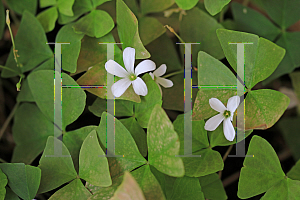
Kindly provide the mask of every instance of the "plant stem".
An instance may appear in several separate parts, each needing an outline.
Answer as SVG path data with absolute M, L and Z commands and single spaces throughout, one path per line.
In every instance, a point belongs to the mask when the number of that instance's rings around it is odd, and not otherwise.
M 181 43 L 185 43 L 179 35 L 175 32 L 173 28 L 167 25 L 163 26 L 165 27 L 171 32 L 179 39 Z
M 3 135 L 6 129 L 14 115 L 16 110 L 17 110 L 19 103 L 20 102 L 17 102 L 14 107 L 13 109 L 4 123 L 1 129 L 0 130 L 0 140 Z
M 15 73 L 17 73 L 21 78 L 22 74 L 18 74 L 20 73 L 16 71 L 5 66 L 0 65 L 0 69 L 1 68 L 14 72 Z
M 223 161 L 224 163 L 227 158 L 233 147 L 233 143 L 232 145 L 230 145 L 223 157 Z M 222 174 L 222 170 L 220 171 L 219 172 L 219 178 L 221 179 Z
M 224 8 L 223 8 L 220 13 L 219 17 L 219 21 L 220 23 L 224 21 Z
M 4 160 L 1 158 L 0 157 L 0 162 L 3 163 L 8 163 L 8 162 Z
M 19 62 L 17 58 L 20 56 L 17 54 L 18 50 L 16 50 L 15 45 L 13 34 L 10 26 L 9 11 L 10 10 L 6 10 L 6 23 L 8 27 L 10 34 L 12 42 L 13 48 L 13 52 L 15 61 L 18 67 L 22 67 L 22 66 Z
M 184 70 L 179 70 L 181 71 L 178 71 L 168 74 L 164 76 L 161 77 L 163 78 L 167 78 L 175 75 L 180 74 L 184 72 Z

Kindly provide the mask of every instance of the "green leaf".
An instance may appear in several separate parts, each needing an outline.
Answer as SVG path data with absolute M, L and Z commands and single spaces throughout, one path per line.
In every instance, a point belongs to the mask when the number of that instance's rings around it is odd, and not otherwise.
M 95 37 L 98 38 L 102 37 L 108 33 L 114 28 L 114 24 L 113 20 L 110 15 L 106 12 L 101 10 L 92 10 L 90 13 L 83 17 L 78 20 L 73 26 L 74 31 L 78 34 L 85 34 L 91 37 Z
M 184 73 L 182 73 L 177 75 L 170 78 L 170 79 L 173 83 L 173 86 L 170 88 L 162 88 L 164 102 L 163 100 L 163 108 L 171 110 L 184 111 Z M 192 85 L 197 85 L 198 81 L 197 76 L 197 72 L 192 72 Z M 193 88 L 192 91 L 192 101 L 195 102 L 195 99 L 197 95 L 198 88 Z M 176 101 L 173 100 L 176 99 Z
M 73 131 L 67 132 L 63 135 L 63 141 L 69 151 L 73 161 L 74 165 L 75 168 L 78 173 L 79 169 L 79 153 L 83 142 L 87 136 L 91 131 L 96 130 L 97 126 L 86 126 L 79 129 Z
M 6 24 L 5 21 L 5 11 L 4 7 L 2 3 L 0 3 L 0 20 L 1 18 L 0 23 L 0 38 L 4 37 L 3 36 L 5 25 Z
M 115 43 L 114 36 L 110 33 L 108 33 L 108 34 L 100 38 L 94 38 L 86 36 L 83 37 L 81 45 L 80 53 L 77 61 L 77 65 L 78 65 L 76 73 L 79 73 L 84 71 L 88 71 L 88 68 L 93 66 L 102 62 L 106 62 L 107 58 L 107 45 L 105 44 L 99 44 L 102 43 Z M 115 58 L 121 57 L 122 57 L 122 53 L 120 49 L 115 44 Z M 121 62 L 123 60 L 120 58 Z
M 281 167 L 280 162 L 274 150 L 270 144 L 264 139 L 258 136 L 253 136 L 250 142 L 248 150 L 247 155 L 253 155 L 253 157 L 246 157 L 244 161 L 239 180 L 238 189 L 238 197 L 243 199 L 251 197 L 262 193 L 267 191 L 273 186 L 277 184 L 284 179 L 285 175 Z
M 182 9 L 185 10 L 189 10 L 196 6 L 196 5 L 198 2 L 198 0 L 175 0 L 176 4 Z
M 196 7 L 195 7 L 187 12 L 187 15 L 183 16 L 182 20 L 180 23 L 180 35 L 185 42 L 198 43 L 201 43 L 192 45 L 192 55 L 196 55 L 192 57 L 192 62 L 193 66 L 197 66 L 197 56 L 196 56 L 199 51 L 204 51 L 209 54 L 218 59 L 224 58 L 224 54 L 221 47 L 217 37 L 216 30 L 224 27 L 215 20 L 215 19 L 203 11 Z
M 92 3 L 94 7 L 95 8 L 100 5 L 106 2 L 110 1 L 112 0 L 92 0 Z
M 134 113 L 133 109 L 134 103 L 130 101 L 120 99 L 116 99 L 115 102 L 115 116 L 123 117 L 126 116 L 130 117 L 134 115 Z M 89 110 L 95 115 L 99 117 L 101 117 L 102 113 L 107 111 L 107 100 L 99 98 L 97 98 L 93 104 L 89 107 Z
M 135 57 L 137 58 L 135 59 L 142 59 L 149 58 L 150 56 L 149 52 L 146 50 L 142 43 L 139 35 L 138 26 L 138 21 L 134 14 L 132 12 L 122 0 L 117 0 L 116 8 L 116 12 L 118 29 L 118 34 L 122 43 L 122 48 L 125 49 L 126 47 L 130 47 L 135 48 L 136 53 Z
M 112 183 L 110 175 L 108 163 L 104 153 L 99 144 L 97 137 L 96 131 L 94 129 L 86 138 L 83 143 L 80 151 L 79 158 L 79 176 L 83 179 L 96 186 L 107 187 L 111 185 Z
M 174 156 L 179 154 L 180 145 L 177 134 L 174 130 L 174 128 L 166 113 L 164 111 L 159 105 L 156 105 L 153 110 L 149 120 L 147 137 L 148 149 L 148 162 L 160 171 L 168 175 L 173 176 L 179 177 L 184 175 L 184 169 L 182 159 Z
M 53 81 L 53 70 L 40 70 L 30 74 L 28 77 L 29 85 L 31 89 L 32 93 L 37 104 L 41 111 L 46 115 L 49 120 L 54 121 L 54 109 L 53 102 L 54 104 L 53 96 L 54 92 Z M 69 124 L 73 122 L 80 116 L 84 109 L 85 105 L 86 95 L 81 88 L 62 88 L 62 130 Z M 70 85 L 74 86 L 78 85 L 71 77 L 64 73 L 62 73 L 62 85 Z
M 198 92 L 194 103 L 193 114 L 192 116 L 193 120 L 201 120 L 206 119 L 215 115 L 219 113 L 210 107 L 209 100 L 211 98 L 216 98 L 218 99 L 226 106 L 229 98 L 236 95 L 238 93 L 237 92 L 236 88 L 221 89 L 217 88 L 200 88 Z
M 201 188 L 201 189 L 204 194 L 205 199 L 211 199 L 226 200 L 227 198 L 227 196 L 221 180 L 220 180 L 218 175 L 215 173 L 204 176 L 202 176 L 198 178 L 200 182 Z
M 73 16 L 68 16 L 61 13 L 60 13 L 58 22 L 61 24 L 66 24 L 71 22 L 75 20 L 82 15 L 87 12 L 91 11 L 93 8 L 92 1 L 90 0 L 76 0 L 72 8 L 73 8 L 74 14 Z
M 166 33 L 165 33 L 149 44 L 147 45 L 147 49 L 150 53 L 151 55 L 151 59 L 155 62 L 157 67 L 158 67 L 162 64 L 166 64 L 167 68 L 167 73 L 180 70 L 182 65 L 181 64 L 176 49 L 172 40 L 168 37 Z
M 67 43 L 71 43 L 69 44 L 62 44 L 61 46 L 62 60 L 62 69 L 72 73 L 76 72 L 77 66 L 77 60 L 79 56 L 81 45 L 81 41 L 84 36 L 83 34 L 77 34 L 73 31 L 72 26 L 72 24 L 69 24 L 62 27 L 57 34 L 56 38 L 56 42 Z
M 65 183 L 74 179 L 77 177 L 77 174 L 73 164 L 71 156 L 68 150 L 64 144 L 59 140 L 52 136 L 48 137 L 46 146 L 44 151 L 39 162 L 39 167 L 42 171 L 41 182 L 38 193 L 43 193 L 49 191 L 58 187 Z M 54 148 L 61 148 L 61 154 L 55 155 Z
M 283 136 L 286 143 L 291 151 L 292 154 L 295 161 L 300 159 L 300 151 L 299 146 L 300 140 L 300 136 L 298 132 L 298 131 L 300 127 L 299 121 L 300 119 L 299 117 L 290 118 L 292 117 L 287 117 L 282 119 L 278 122 L 278 126 Z
M 232 0 L 204 0 L 204 4 L 207 11 L 213 16 L 220 12 L 221 12 L 221 10 Z
M 221 62 L 215 58 L 208 54 L 202 51 L 201 50 L 198 54 L 198 86 L 236 86 L 238 81 L 235 76 L 230 70 L 228 67 L 227 67 Z M 214 78 L 217 77 L 219 78 Z
M 254 129 L 266 129 L 271 127 L 277 122 L 284 112 L 289 104 L 289 98 L 285 95 L 277 91 L 266 89 L 256 90 L 248 92 L 247 96 L 245 100 L 245 130 Z M 239 106 L 243 106 L 242 104 Z
M 161 200 L 165 200 L 165 197 L 163 193 L 162 189 L 154 175 L 152 173 L 150 169 L 150 165 L 145 165 L 131 172 L 131 174 L 135 179 L 140 186 L 146 198 L 146 199 Z
M 66 15 L 67 16 L 73 16 L 74 14 L 72 10 L 72 6 L 73 6 L 75 0 L 57 0 L 57 5 L 58 11 L 62 14 Z
M 133 177 L 129 172 L 125 172 L 122 184 L 119 186 L 111 200 L 124 200 L 124 198 L 128 199 L 137 200 L 145 200 L 145 198 L 141 189 L 138 184 Z
M 15 114 L 14 119 L 14 124 L 12 129 L 13 133 L 14 140 L 16 144 L 16 146 L 13 153 L 12 162 L 22 162 L 26 164 L 30 164 L 43 150 L 45 147 L 48 136 L 54 135 L 54 130 L 58 128 L 54 126 L 54 124 L 47 120 L 47 119 L 35 104 L 27 103 L 22 103 L 18 108 Z M 60 131 L 55 131 L 56 133 Z M 55 135 L 56 137 L 59 135 Z
M 56 0 L 39 0 L 40 4 L 40 7 L 43 8 L 50 6 L 54 6 L 56 4 Z
M 27 11 L 25 11 L 23 15 L 19 29 L 17 34 L 15 38 L 16 50 L 18 50 L 18 56 L 19 54 L 18 60 L 22 65 L 22 67 L 17 67 L 14 57 L 12 49 L 11 50 L 8 58 L 6 62 L 5 66 L 17 71 L 20 73 L 26 72 L 32 69 L 38 65 L 52 57 L 53 57 L 52 51 L 47 43 L 47 40 L 42 26 L 36 18 L 32 14 Z M 1 76 L 5 78 L 16 76 L 17 74 L 8 70 L 3 69 Z
M 154 81 L 149 74 L 145 74 L 143 77 L 148 89 L 148 93 L 145 97 L 141 97 L 141 102 L 139 103 L 135 103 L 135 106 L 134 113 L 138 123 L 144 128 L 147 128 L 148 126 L 149 119 L 153 109 L 156 105 L 156 104 L 160 105 L 162 104 L 161 95 L 160 91 L 157 85 Z
M 221 156 L 220 153 L 210 148 L 206 148 L 201 150 L 194 153 L 194 155 L 201 155 L 201 157 L 183 157 L 182 159 L 184 164 L 185 170 L 185 175 L 191 177 L 198 177 L 207 175 L 224 169 L 224 164 Z
M 287 28 L 298 21 L 300 18 L 300 13 L 299 13 L 297 8 L 299 8 L 300 6 L 300 2 L 296 0 L 278 0 L 270 1 L 266 0 L 262 0 L 260 1 L 266 11 L 273 21 L 277 23 L 282 29 L 286 29 Z
M 80 200 L 89 198 L 91 195 L 91 194 L 84 186 L 80 180 L 81 179 L 76 179 L 74 180 L 66 186 L 62 188 L 53 194 L 49 199 L 50 200 L 65 199 Z
M 201 187 L 198 179 L 197 178 L 185 177 L 187 176 L 181 178 L 177 178 L 174 184 L 173 189 L 172 195 L 170 199 L 173 200 L 191 199 L 198 200 L 205 200 L 203 193 L 201 190 Z
M 111 115 L 104 112 L 101 117 L 100 125 L 98 126 L 97 131 L 100 140 L 102 145 L 102 148 L 106 148 L 107 134 L 107 121 L 111 120 L 111 121 L 115 120 L 115 155 L 118 155 L 122 157 L 107 157 L 110 165 L 110 170 L 112 179 L 113 179 L 121 175 L 125 170 L 130 171 L 146 163 L 147 162 L 144 158 L 140 153 L 130 133 L 120 121 L 116 119 Z
M 144 193 L 145 198 L 151 200 L 151 199 L 160 200 L 165 200 L 165 198 L 163 192 L 159 183 L 155 177 L 152 173 L 149 165 L 144 165 L 131 172 L 131 174 L 141 188 L 143 193 Z M 123 179 L 123 176 L 120 176 L 120 177 L 114 180 L 113 181 L 113 185 L 109 187 L 105 188 L 99 188 L 89 200 L 93 199 L 94 200 L 100 200 L 106 198 L 111 198 L 114 194 L 114 193 L 117 189 L 117 188 L 121 183 Z
M 235 71 L 237 71 L 237 45 L 233 44 L 231 45 L 227 43 L 230 42 L 235 43 L 240 42 L 245 43 L 249 42 L 254 44 L 249 44 L 244 46 L 245 52 L 245 74 L 244 81 L 245 79 L 245 84 L 248 88 L 252 88 L 259 82 L 265 79 L 271 75 L 274 71 L 280 62 L 283 58 L 285 53 L 284 49 L 269 41 L 265 39 L 252 34 L 222 29 L 219 29 L 217 32 L 218 37 L 226 57 L 228 61 Z
M 41 171 L 39 168 L 27 165 L 23 163 L 2 163 L 1 165 L 0 163 L 0 168 L 5 175 L 7 176 L 8 180 L 8 184 L 12 191 L 18 195 L 20 197 L 25 200 L 30 200 L 34 198 L 37 192 L 40 182 L 41 175 Z
M 234 20 L 237 25 L 237 30 L 251 33 L 256 34 L 262 37 L 272 41 L 281 33 L 280 29 L 276 27 L 273 23 L 262 14 L 248 7 L 247 7 L 235 2 L 234 1 L 231 5 L 232 12 L 234 19 Z
M 20 15 L 24 14 L 24 12 L 25 10 L 30 12 L 30 13 L 34 15 L 36 14 L 37 6 L 37 0 L 31 0 L 21 1 L 21 2 L 17 0 L 9 0 L 8 2 L 7 0 L 8 7 L 14 11 L 18 14 Z
M 300 160 L 297 161 L 297 162 L 287 174 L 288 177 L 294 180 L 300 180 Z
M 163 11 L 171 6 L 175 3 L 175 0 L 163 0 L 165 1 L 157 0 L 150 0 L 152 1 L 146 0 L 142 0 L 140 1 L 141 11 L 143 15 L 144 15 L 148 13 L 157 12 L 159 12 Z
M 39 22 L 40 22 L 43 27 L 43 28 L 46 33 L 51 31 L 55 28 L 55 24 L 58 17 L 58 13 L 56 7 L 52 7 L 50 8 L 45 10 L 37 15 L 37 18 Z
M 127 129 L 131 134 L 140 152 L 143 157 L 146 157 L 147 153 L 147 137 L 145 132 L 141 126 L 138 123 L 134 117 L 129 117 L 131 118 L 121 119 L 120 120 L 120 121 Z
M 0 199 L 3 200 L 4 200 L 6 193 L 5 185 L 6 186 L 8 182 L 7 176 L 3 173 L 1 169 L 0 170 Z
M 299 197 L 300 193 L 300 181 L 298 181 L 292 180 L 288 178 L 285 178 L 285 179 L 281 181 L 270 189 L 266 193 L 261 199 L 262 200 L 271 200 L 275 199 L 286 200 L 291 200 L 296 199 Z
M 33 102 L 35 101 L 33 96 L 29 87 L 28 81 L 27 77 L 25 80 L 23 79 L 21 87 L 21 90 L 18 94 L 17 98 L 17 102 Z
M 192 146 L 192 152 L 195 152 L 201 149 L 207 148 L 209 147 L 209 143 L 207 135 L 207 131 L 204 128 L 204 121 L 202 120 L 200 121 L 192 121 L 192 144 L 188 144 Z M 183 155 L 184 153 L 184 114 L 180 114 L 182 115 L 178 115 L 176 119 L 173 123 L 174 127 L 174 130 L 178 133 L 180 144 L 180 148 L 179 155 Z
M 283 75 L 284 74 L 291 73 L 295 68 L 299 67 L 300 63 L 300 58 L 298 55 L 298 53 L 300 49 L 300 42 L 299 37 L 300 39 L 300 33 L 298 32 L 284 32 L 281 36 L 277 41 L 276 44 L 286 49 L 286 54 L 282 61 L 272 75 L 266 80 L 266 84 L 267 83 Z
M 20 200 L 20 199 L 7 185 L 6 187 L 6 191 L 5 200 Z
M 166 32 L 166 30 L 162 24 L 156 19 L 152 17 L 141 17 L 143 18 L 139 18 L 139 31 L 141 40 L 144 46 L 150 43 L 160 36 L 164 33 Z

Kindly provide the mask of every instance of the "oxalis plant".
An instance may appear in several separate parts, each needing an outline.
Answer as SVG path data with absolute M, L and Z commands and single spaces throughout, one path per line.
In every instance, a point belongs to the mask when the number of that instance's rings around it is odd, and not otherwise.
M 5 0 L 0 3 L 0 31 L 2 55 L 0 59 L 1 77 L 0 81 L 1 117 L 0 200 L 30 199 L 73 200 L 111 199 L 116 200 L 212 200 L 235 199 L 294 200 L 300 199 L 300 177 L 299 124 L 300 74 L 296 68 L 300 66 L 300 56 L 299 13 L 300 0 L 256 0 L 233 2 L 228 0 L 50 0 Z M 284 161 L 290 159 L 288 166 Z M 9 48 L 9 53 L 2 53 Z

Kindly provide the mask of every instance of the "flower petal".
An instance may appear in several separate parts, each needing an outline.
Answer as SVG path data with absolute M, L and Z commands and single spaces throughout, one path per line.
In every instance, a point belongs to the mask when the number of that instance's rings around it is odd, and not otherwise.
M 167 68 L 165 64 L 163 64 L 153 72 L 154 75 L 158 77 L 161 76 L 166 73 L 166 70 Z
M 135 75 L 138 76 L 140 74 L 150 71 L 154 70 L 156 67 L 155 63 L 153 61 L 149 60 L 145 60 L 141 62 L 137 65 L 137 66 L 135 70 Z
M 206 129 L 204 130 L 213 131 L 220 125 L 220 123 L 224 120 L 225 116 L 224 118 L 223 114 L 219 113 L 221 114 L 216 115 L 208 120 L 206 122 L 204 127 Z
M 223 131 L 226 139 L 230 141 L 233 141 L 235 137 L 235 130 L 229 118 L 228 118 L 224 120 L 223 125 Z
M 151 71 L 149 74 L 154 81 L 154 75 Z
M 210 100 L 209 98 L 209 103 L 212 108 L 217 111 L 221 113 L 223 113 L 226 109 L 226 107 L 224 105 L 219 99 L 215 98 L 211 98 Z
M 123 79 L 122 79 L 113 84 L 111 88 L 112 92 L 115 97 L 119 97 L 126 91 L 129 86 L 130 86 L 131 82 L 129 79 L 125 78 Z
M 173 86 L 173 82 L 170 80 L 164 78 L 158 77 L 156 77 L 156 82 L 163 86 L 163 87 L 168 88 Z
M 126 77 L 128 76 L 128 72 L 120 65 L 116 62 L 112 60 L 110 60 L 105 63 L 105 69 L 106 69 L 108 73 L 115 75 L 119 77 Z
M 135 55 L 135 49 L 130 47 L 128 47 L 124 49 L 123 54 L 123 60 L 125 67 L 129 73 L 134 73 L 134 69 Z
M 227 109 L 233 114 L 237 108 L 240 102 L 240 97 L 238 96 L 234 96 L 230 98 L 229 97 L 227 104 Z
M 136 94 L 144 96 L 146 96 L 148 92 L 147 87 L 143 80 L 139 77 L 138 77 L 132 82 L 133 88 Z

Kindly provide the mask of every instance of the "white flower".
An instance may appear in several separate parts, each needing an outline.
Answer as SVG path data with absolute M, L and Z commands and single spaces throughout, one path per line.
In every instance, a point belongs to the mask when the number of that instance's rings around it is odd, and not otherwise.
M 225 136 L 227 140 L 232 141 L 235 137 L 235 130 L 231 122 L 233 118 L 234 113 L 238 106 L 240 102 L 240 97 L 238 96 L 234 96 L 230 98 L 229 97 L 227 104 L 227 109 L 221 101 L 216 98 L 213 98 L 209 99 L 209 103 L 212 108 L 220 113 L 206 121 L 204 128 L 209 131 L 214 131 L 220 124 L 223 120 L 223 131 Z
M 162 91 L 160 85 L 164 86 L 162 87 L 168 88 L 173 86 L 173 82 L 170 80 L 163 78 L 159 77 L 166 73 L 166 68 L 167 68 L 165 64 L 163 64 L 152 73 L 150 72 L 149 74 L 155 82 L 156 82 L 159 87 L 159 88 L 162 95 Z
M 132 83 L 133 87 L 133 88 L 136 94 L 144 96 L 146 96 L 148 92 L 147 87 L 144 81 L 139 77 L 137 76 L 139 75 L 146 72 L 154 70 L 156 66 L 154 62 L 150 60 L 145 60 L 138 64 L 135 70 L 134 71 L 135 53 L 135 49 L 130 47 L 127 47 L 123 52 L 123 60 L 126 70 L 120 65 L 116 62 L 112 60 L 107 61 L 105 64 L 105 69 L 106 69 L 108 73 L 115 75 L 122 78 L 118 81 L 112 85 L 111 89 L 114 96 L 116 97 L 120 97 Z

